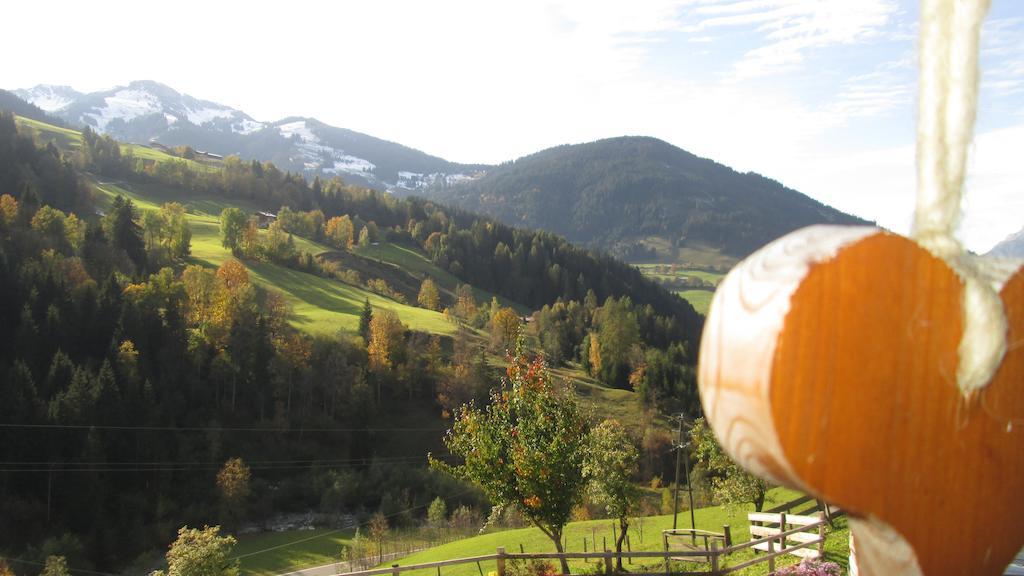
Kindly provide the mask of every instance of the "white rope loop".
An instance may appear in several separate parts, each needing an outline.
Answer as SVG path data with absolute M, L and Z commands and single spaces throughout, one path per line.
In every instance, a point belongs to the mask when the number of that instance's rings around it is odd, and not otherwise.
M 962 191 L 968 150 L 972 135 L 977 103 L 979 38 L 981 25 L 989 6 L 989 0 L 921 0 L 920 62 L 917 149 L 917 200 L 913 236 L 918 243 L 951 265 L 964 280 L 964 331 L 960 345 L 957 381 L 964 394 L 969 396 L 986 385 L 997 370 L 1005 353 L 1007 325 L 1001 299 L 997 291 L 977 262 L 969 257 L 955 234 L 961 214 Z

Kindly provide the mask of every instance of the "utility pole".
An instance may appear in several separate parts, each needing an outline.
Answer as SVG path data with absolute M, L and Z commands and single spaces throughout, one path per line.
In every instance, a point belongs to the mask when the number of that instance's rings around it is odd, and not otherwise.
M 673 521 L 673 531 L 677 528 L 679 484 L 678 479 L 680 457 L 683 450 L 689 447 L 690 443 L 684 443 L 682 440 L 682 426 L 684 418 L 684 414 L 680 413 L 674 416 L 677 420 L 677 434 L 675 447 L 676 453 L 675 482 Z M 693 497 L 687 458 L 683 459 L 684 468 L 686 476 L 691 520 L 691 528 L 695 529 L 695 517 Z M 691 532 L 691 539 L 695 545 L 695 533 Z
M 677 526 L 678 503 L 679 487 L 679 483 L 678 479 L 682 436 L 682 414 L 677 414 L 676 417 L 678 422 L 676 440 L 675 444 L 676 458 L 674 486 L 673 513 L 673 530 L 676 530 Z

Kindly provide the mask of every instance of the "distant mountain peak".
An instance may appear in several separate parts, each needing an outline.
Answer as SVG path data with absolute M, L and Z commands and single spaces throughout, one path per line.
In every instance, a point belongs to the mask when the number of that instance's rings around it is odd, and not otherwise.
M 987 256 L 1006 258 L 1024 259 L 1024 227 L 1021 230 L 1010 235 L 990 250 L 986 255 Z
M 147 143 L 154 139 L 165 145 L 186 145 L 224 155 L 236 154 L 246 159 L 270 160 L 283 169 L 314 175 L 339 176 L 352 183 L 401 192 L 421 191 L 439 181 L 454 181 L 467 178 L 487 167 L 453 163 L 398 144 L 342 128 L 333 127 L 313 118 L 296 116 L 272 122 L 260 122 L 241 111 L 212 101 L 198 99 L 154 80 L 137 80 L 106 90 L 84 94 L 67 87 L 41 86 L 15 92 L 19 97 L 48 111 L 74 126 L 89 126 L 123 141 Z

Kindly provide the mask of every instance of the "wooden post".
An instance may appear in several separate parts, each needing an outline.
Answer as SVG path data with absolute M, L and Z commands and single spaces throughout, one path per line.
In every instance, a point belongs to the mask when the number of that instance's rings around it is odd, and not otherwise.
M 606 551 L 604 556 L 605 564 L 605 573 L 609 576 L 613 574 L 613 570 L 612 553 L 607 551 Z
M 626 540 L 627 551 L 631 554 L 631 545 L 629 536 L 627 533 Z M 632 564 L 632 557 L 631 555 L 627 557 L 627 560 L 630 565 Z
M 784 513 L 780 513 L 780 533 L 785 532 L 787 528 L 786 527 L 786 513 L 782 512 Z M 780 550 L 785 550 L 786 546 L 786 538 L 784 535 L 780 540 Z
M 399 564 L 396 563 L 391 565 L 393 570 L 392 572 L 393 576 L 399 576 L 400 573 Z
M 719 565 L 718 550 L 717 541 L 712 540 L 711 543 L 709 556 L 710 556 L 711 569 L 712 573 L 718 574 L 717 573 L 719 569 Z
M 588 552 L 587 547 L 587 541 L 585 537 L 583 539 L 583 549 L 584 553 L 586 553 Z
M 818 528 L 818 535 L 819 541 L 817 546 L 818 550 L 819 559 L 824 557 L 825 530 L 825 526 L 823 522 Z
M 521 554 L 522 553 L 524 553 L 524 548 L 522 543 L 519 544 Z
M 731 530 L 730 525 L 726 524 L 727 525 L 723 525 L 723 531 L 725 539 L 725 547 L 729 547 L 732 546 Z
M 602 547 L 603 551 L 607 552 L 608 550 L 606 538 L 604 535 L 602 538 Z
M 670 576 L 670 559 L 668 545 L 667 535 L 663 535 L 664 546 L 665 572 L 666 576 Z
M 505 576 L 505 547 L 498 547 L 497 550 L 496 567 L 497 565 L 497 576 Z
M 770 556 L 775 552 L 774 541 L 772 536 L 767 536 L 768 544 L 768 552 L 769 556 L 768 560 L 769 568 L 769 573 L 775 572 L 775 563 L 774 556 Z

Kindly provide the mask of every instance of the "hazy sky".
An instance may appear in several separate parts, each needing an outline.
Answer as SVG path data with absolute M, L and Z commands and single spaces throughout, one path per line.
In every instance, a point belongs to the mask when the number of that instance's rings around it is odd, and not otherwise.
M 138 79 L 152 79 L 194 96 L 239 108 L 262 122 L 298 114 L 399 142 L 454 161 L 496 163 L 555 145 L 622 135 L 651 135 L 740 170 L 759 172 L 834 206 L 906 233 L 913 209 L 917 2 L 888 0 L 706 0 L 502 2 L 383 1 L 293 2 L 12 2 L 4 6 L 5 25 L 0 50 L 7 56 L 0 72 L 0 88 L 15 89 L 46 83 L 69 85 L 81 91 L 102 90 Z M 983 34 L 981 101 L 962 234 L 970 248 L 983 252 L 1024 223 L 1024 1 L 994 0 Z

